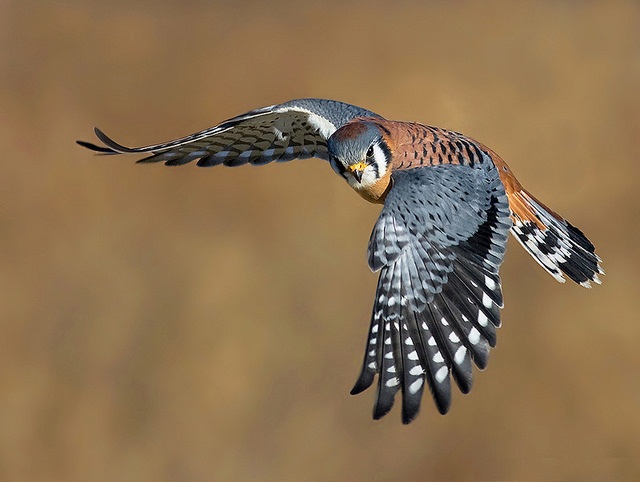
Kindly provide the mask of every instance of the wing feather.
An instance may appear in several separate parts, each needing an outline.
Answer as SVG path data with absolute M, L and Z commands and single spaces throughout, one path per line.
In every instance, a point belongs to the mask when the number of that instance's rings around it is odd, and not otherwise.
M 478 163 L 472 166 L 440 165 L 395 172 L 392 177 L 394 183 L 370 238 L 369 261 L 371 269 L 380 273 L 368 343 L 362 371 L 352 393 L 359 393 L 371 385 L 378 372 L 378 387 L 374 415 L 378 419 L 391 409 L 394 395 L 401 389 L 403 402 L 402 419 L 405 424 L 414 419 L 420 408 L 420 400 L 425 384 L 429 387 L 439 412 L 446 413 L 451 405 L 451 376 L 464 394 L 472 388 L 472 360 L 480 369 L 486 366 L 490 347 L 496 345 L 495 329 L 499 326 L 502 297 L 498 269 L 503 259 L 510 222 L 507 198 L 495 167 L 488 163 Z M 374 330 L 382 330 L 382 338 L 373 343 Z
M 197 161 L 197 165 L 203 167 L 222 165 L 235 167 L 247 164 L 261 165 L 276 161 L 280 162 L 313 157 L 328 159 L 326 141 L 336 129 L 357 117 L 380 117 L 366 109 L 336 101 L 320 99 L 301 99 L 254 110 L 225 121 L 215 126 L 193 134 L 164 143 L 132 148 L 118 143 L 98 129 L 94 129 L 96 136 L 105 146 L 100 146 L 89 142 L 77 141 L 79 145 L 102 154 L 151 154 L 137 161 L 144 163 L 163 162 L 167 165 L 175 166 Z

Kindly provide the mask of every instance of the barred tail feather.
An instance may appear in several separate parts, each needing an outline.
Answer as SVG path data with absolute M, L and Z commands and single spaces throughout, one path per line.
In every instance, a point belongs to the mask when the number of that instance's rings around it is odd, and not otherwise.
M 565 276 L 584 287 L 590 287 L 592 282 L 600 284 L 599 274 L 605 274 L 600 265 L 601 259 L 595 253 L 595 247 L 580 230 L 552 211 L 525 190 L 522 189 L 509 194 L 509 198 L 512 214 L 513 224 L 511 231 L 518 241 L 541 266 L 559 282 L 565 282 Z

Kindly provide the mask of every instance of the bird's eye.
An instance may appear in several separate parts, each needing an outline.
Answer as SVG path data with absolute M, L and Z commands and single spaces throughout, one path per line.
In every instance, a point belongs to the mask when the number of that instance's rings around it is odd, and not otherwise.
M 373 145 L 369 147 L 366 154 L 366 157 L 369 159 L 373 158 L 374 154 L 374 150 Z

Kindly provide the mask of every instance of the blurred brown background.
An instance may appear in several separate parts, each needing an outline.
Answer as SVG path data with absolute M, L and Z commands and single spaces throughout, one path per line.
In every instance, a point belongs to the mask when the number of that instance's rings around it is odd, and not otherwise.
M 544 479 L 637 480 L 640 476 L 640 298 L 638 245 L 640 232 L 640 4 L 636 2 L 540 2 L 395 4 L 363 2 L 190 2 L 0 2 L 0 140 L 3 169 L 0 199 L 0 480 L 387 480 Z M 502 272 L 506 302 L 498 343 L 487 371 L 477 374 L 471 395 L 455 393 L 452 411 L 442 418 L 428 398 L 416 423 L 402 427 L 398 407 L 380 422 L 370 420 L 374 390 L 353 398 L 348 393 L 360 367 L 376 280 L 365 263 L 366 244 L 379 208 L 364 202 L 319 160 L 237 169 L 134 165 L 134 158 L 99 158 L 73 144 L 77 138 L 91 140 L 94 124 L 125 144 L 143 145 L 187 134 L 253 108 L 305 96 L 333 98 L 361 105 L 393 119 L 416 120 L 465 132 L 499 151 L 531 191 L 586 232 L 597 246 L 607 272 L 603 285 L 591 290 L 555 283 L 512 240 Z

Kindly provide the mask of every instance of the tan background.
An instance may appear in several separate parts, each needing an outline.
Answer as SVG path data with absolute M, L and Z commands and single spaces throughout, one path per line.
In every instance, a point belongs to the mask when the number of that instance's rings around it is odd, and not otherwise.
M 0 480 L 384 480 L 545 479 L 636 480 L 640 477 L 640 298 L 638 245 L 640 241 L 640 5 L 636 2 L 537 2 L 408 4 L 317 2 L 5 2 L 0 3 L 0 138 L 2 170 L 0 214 Z M 502 272 L 506 302 L 498 345 L 470 395 L 455 394 L 451 413 L 442 418 L 428 399 L 416 423 L 402 427 L 398 407 L 380 422 L 370 420 L 374 391 L 352 398 L 348 393 L 360 367 L 376 280 L 365 264 L 366 242 L 379 208 L 362 202 L 321 160 L 235 169 L 135 165 L 132 158 L 97 158 L 73 144 L 76 138 L 90 139 L 95 124 L 125 144 L 141 145 L 185 135 L 252 108 L 305 96 L 333 98 L 364 106 L 390 118 L 421 121 L 466 132 L 501 153 L 529 189 L 587 233 L 605 261 L 605 284 L 592 290 L 555 283 L 512 240 Z

